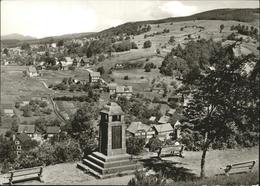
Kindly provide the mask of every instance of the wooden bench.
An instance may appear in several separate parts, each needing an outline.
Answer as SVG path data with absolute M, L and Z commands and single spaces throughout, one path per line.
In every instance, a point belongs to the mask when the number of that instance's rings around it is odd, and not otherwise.
M 224 174 L 228 176 L 230 174 L 235 174 L 242 173 L 251 172 L 256 162 L 255 159 L 254 161 L 250 161 L 238 163 L 226 165 L 226 167 L 224 168 L 219 168 L 224 170 Z
M 13 183 L 25 181 L 35 179 L 40 180 L 38 181 L 42 182 L 41 178 L 43 170 L 43 167 L 34 167 L 32 168 L 22 169 L 11 171 L 10 172 L 9 185 L 13 185 Z
M 182 154 L 184 149 L 184 145 L 174 145 L 176 146 L 171 146 L 163 147 L 159 148 L 158 152 L 156 153 L 158 153 L 158 157 L 169 155 L 173 156 L 176 155 L 183 158 L 185 157 Z

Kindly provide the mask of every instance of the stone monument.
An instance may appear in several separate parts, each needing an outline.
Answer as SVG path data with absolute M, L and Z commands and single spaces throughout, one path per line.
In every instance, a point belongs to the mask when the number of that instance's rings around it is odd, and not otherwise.
M 120 174 L 129 174 L 135 172 L 136 169 L 139 169 L 143 166 L 136 161 L 132 160 L 130 155 L 126 153 L 126 126 L 124 122 L 124 113 L 119 105 L 113 102 L 106 104 L 106 106 L 101 110 L 100 114 L 101 118 L 99 126 L 99 152 L 93 152 L 90 156 L 89 154 L 85 160 L 84 158 L 82 163 L 78 163 L 77 166 L 82 169 L 90 172 L 100 178 L 104 178 L 116 176 Z

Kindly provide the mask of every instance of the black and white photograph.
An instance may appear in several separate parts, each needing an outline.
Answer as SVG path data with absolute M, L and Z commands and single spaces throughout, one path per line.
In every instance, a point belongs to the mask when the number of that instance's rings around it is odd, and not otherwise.
M 88 0 L 1 0 L 0 100 L 0 185 L 114 185 L 137 186 L 224 186 L 228 185 L 241 186 L 259 186 L 259 126 L 260 38 L 259 28 L 260 14 L 259 1 L 254 0 Z

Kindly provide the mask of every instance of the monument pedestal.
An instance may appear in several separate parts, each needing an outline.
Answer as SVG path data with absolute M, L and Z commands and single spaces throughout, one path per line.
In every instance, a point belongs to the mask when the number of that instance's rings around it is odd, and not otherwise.
M 131 160 L 131 156 L 128 154 L 123 154 L 111 156 L 107 156 L 99 152 L 93 152 L 90 156 L 89 154 L 85 160 L 84 158 L 82 163 L 78 163 L 77 167 L 93 174 L 99 178 L 106 178 L 125 175 L 127 174 L 131 174 L 138 170 L 142 168 L 142 165 L 138 162 L 134 160 Z
M 99 152 L 94 152 L 85 159 L 83 159 L 83 162 L 76 164 L 78 168 L 88 171 L 100 178 L 104 178 L 133 173 L 138 169 L 142 168 L 141 164 L 136 161 L 131 159 L 131 155 L 126 153 L 126 137 L 125 133 L 126 129 L 126 126 L 124 122 L 124 113 L 119 105 L 115 103 L 109 103 L 100 111 L 101 119 L 99 126 Z

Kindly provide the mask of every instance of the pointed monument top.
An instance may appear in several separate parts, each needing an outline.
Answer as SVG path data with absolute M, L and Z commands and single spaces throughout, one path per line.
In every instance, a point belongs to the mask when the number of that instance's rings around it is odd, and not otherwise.
M 124 114 L 124 113 L 121 108 L 118 104 L 114 102 L 111 102 L 106 105 L 104 107 L 101 111 L 102 113 L 106 113 L 110 115 L 119 115 Z

